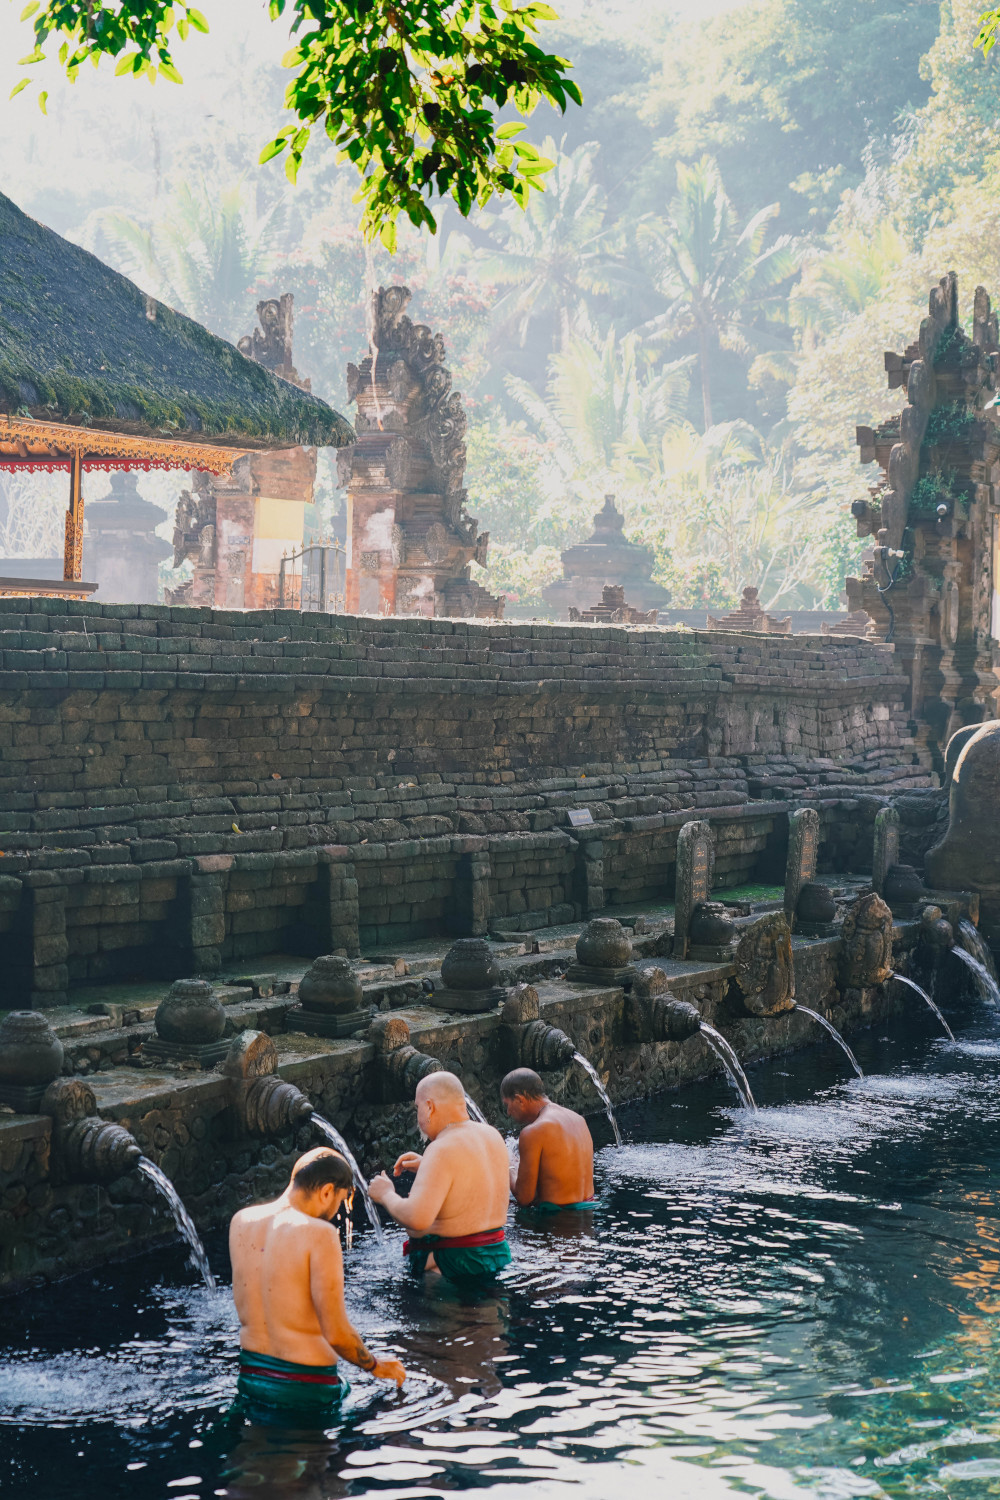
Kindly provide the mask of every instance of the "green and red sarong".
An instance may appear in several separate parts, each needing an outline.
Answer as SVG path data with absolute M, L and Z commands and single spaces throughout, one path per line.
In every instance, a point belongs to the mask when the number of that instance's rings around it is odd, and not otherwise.
M 250 1422 L 262 1425 L 326 1426 L 339 1419 L 341 1404 L 350 1389 L 349 1384 L 340 1374 L 338 1365 L 324 1366 L 301 1365 L 241 1348 L 239 1356 L 239 1373 L 237 1385 L 237 1405 Z
M 433 1254 L 437 1267 L 445 1278 L 454 1283 L 490 1280 L 508 1265 L 512 1258 L 505 1227 L 466 1235 L 449 1237 L 436 1235 L 412 1237 L 404 1242 L 403 1254 L 409 1258 L 411 1270 L 420 1276 L 426 1270 L 428 1258 Z

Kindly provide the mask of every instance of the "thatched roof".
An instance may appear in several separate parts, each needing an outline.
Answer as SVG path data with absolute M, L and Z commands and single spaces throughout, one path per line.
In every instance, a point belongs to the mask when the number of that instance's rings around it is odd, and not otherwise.
M 164 306 L 87 252 L 31 219 L 0 193 L 0 412 L 146 437 L 169 438 L 253 449 L 292 447 L 301 444 L 340 447 L 355 441 L 352 426 L 320 399 L 279 378 L 197 323 Z

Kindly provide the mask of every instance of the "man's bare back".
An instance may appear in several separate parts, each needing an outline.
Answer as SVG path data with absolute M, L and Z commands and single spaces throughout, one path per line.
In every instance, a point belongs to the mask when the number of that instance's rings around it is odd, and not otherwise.
M 509 1116 L 522 1127 L 518 1138 L 519 1158 L 517 1173 L 511 1173 L 511 1189 L 518 1203 L 524 1206 L 534 1203 L 561 1205 L 585 1203 L 593 1199 L 593 1143 L 589 1128 L 582 1116 L 546 1098 L 538 1075 L 521 1068 L 503 1080 L 502 1095 Z
M 405 1373 L 396 1360 L 378 1360 L 367 1349 L 348 1318 L 344 1302 L 343 1261 L 338 1233 L 329 1220 L 349 1194 L 329 1184 L 311 1193 L 296 1188 L 299 1169 L 321 1155 L 336 1155 L 320 1149 L 297 1162 L 290 1186 L 279 1200 L 243 1210 L 234 1215 L 230 1229 L 230 1251 L 233 1270 L 233 1295 L 240 1322 L 240 1346 L 245 1350 L 297 1365 L 331 1368 L 340 1357 L 381 1377 L 402 1383 Z
M 503 1244 L 503 1251 L 482 1245 L 463 1248 L 482 1251 L 484 1275 L 510 1260 L 503 1233 L 509 1206 L 508 1158 L 502 1136 L 490 1125 L 469 1121 L 462 1086 L 451 1074 L 439 1073 L 422 1079 L 417 1092 L 418 1126 L 430 1143 L 423 1155 L 407 1152 L 394 1163 L 393 1176 L 409 1170 L 417 1175 L 407 1198 L 399 1195 L 384 1172 L 369 1185 L 373 1199 L 416 1236 L 456 1239 L 496 1232 Z M 445 1259 L 438 1253 L 437 1264 L 447 1275 Z

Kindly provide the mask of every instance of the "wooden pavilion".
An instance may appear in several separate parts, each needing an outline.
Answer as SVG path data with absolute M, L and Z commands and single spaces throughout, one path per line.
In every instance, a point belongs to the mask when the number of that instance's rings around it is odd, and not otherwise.
M 244 453 L 306 446 L 344 446 L 355 441 L 352 426 L 319 398 L 277 376 L 201 326 L 160 303 L 92 255 L 33 220 L 0 193 L 0 469 L 64 471 L 68 478 L 63 581 L 0 578 L 0 597 L 21 594 L 56 594 L 85 599 L 97 586 L 82 581 L 84 474 L 93 469 L 181 469 L 226 474 Z

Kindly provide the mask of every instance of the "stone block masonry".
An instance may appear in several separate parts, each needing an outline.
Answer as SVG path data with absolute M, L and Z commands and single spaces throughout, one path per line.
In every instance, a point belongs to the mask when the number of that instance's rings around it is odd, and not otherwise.
M 14 1004 L 56 1005 L 76 983 L 209 972 L 264 952 L 359 952 L 420 936 L 536 928 L 639 899 L 671 899 L 677 833 L 692 817 L 711 821 L 717 844 L 716 885 L 734 885 L 782 862 L 788 807 L 812 800 L 820 807 L 824 847 L 842 861 L 860 843 L 886 793 L 929 782 L 910 741 L 892 651 L 860 640 L 320 615 L 35 600 L 0 602 L 0 945 Z M 593 822 L 573 827 L 569 814 L 587 809 Z

